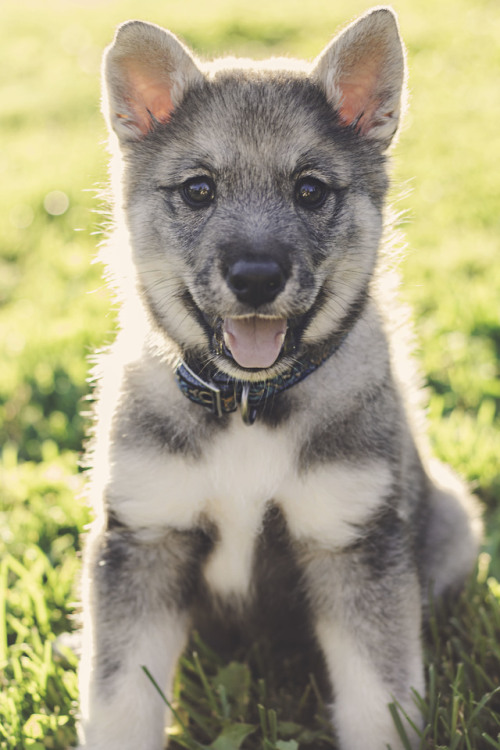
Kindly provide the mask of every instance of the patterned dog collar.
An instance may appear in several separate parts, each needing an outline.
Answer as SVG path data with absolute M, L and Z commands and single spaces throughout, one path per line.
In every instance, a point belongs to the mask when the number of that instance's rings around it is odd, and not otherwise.
M 239 380 L 217 370 L 212 373 L 210 378 L 202 377 L 191 368 L 182 360 L 178 362 L 175 372 L 178 385 L 183 394 L 193 402 L 210 409 L 212 413 L 220 417 L 224 414 L 234 412 L 240 404 L 243 422 L 248 425 L 253 424 L 258 414 L 259 408 L 263 408 L 266 401 L 305 379 L 338 350 L 345 338 L 344 336 L 333 345 L 321 350 L 317 355 L 292 365 L 286 372 L 268 380 L 254 382 Z

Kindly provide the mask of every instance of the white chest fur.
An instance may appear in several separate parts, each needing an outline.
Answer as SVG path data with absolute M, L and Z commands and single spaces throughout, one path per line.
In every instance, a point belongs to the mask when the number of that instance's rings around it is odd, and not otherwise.
M 298 473 L 296 465 L 297 442 L 291 433 L 271 429 L 259 424 L 247 427 L 236 417 L 230 428 L 216 438 L 201 460 L 177 456 L 168 456 L 152 449 L 117 450 L 107 488 L 121 519 L 130 526 L 154 528 L 170 526 L 184 530 L 198 523 L 201 517 L 209 518 L 218 528 L 218 541 L 207 562 L 204 573 L 208 584 L 220 594 L 245 593 L 250 580 L 253 552 L 267 506 L 270 500 L 280 505 L 293 537 L 313 541 L 323 547 L 338 548 L 353 541 L 356 535 L 354 524 L 359 524 L 373 512 L 389 490 L 391 481 L 390 470 L 384 462 L 371 460 L 354 464 L 336 462 L 317 466 L 305 473 Z

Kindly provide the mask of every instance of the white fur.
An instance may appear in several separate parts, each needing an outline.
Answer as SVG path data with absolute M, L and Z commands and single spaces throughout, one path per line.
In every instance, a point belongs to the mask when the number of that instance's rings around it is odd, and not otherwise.
M 121 519 L 133 528 L 143 527 L 187 529 L 208 519 L 216 524 L 220 538 L 206 564 L 205 575 L 209 585 L 221 594 L 234 593 L 245 594 L 249 584 L 254 548 L 267 504 L 273 500 L 281 506 L 293 537 L 311 538 L 321 545 L 337 548 L 352 543 L 358 534 L 355 526 L 370 516 L 388 493 L 391 483 L 390 468 L 382 461 L 364 461 L 354 465 L 344 462 L 320 466 L 309 472 L 299 474 L 296 467 L 294 445 L 291 437 L 281 433 L 278 439 L 275 432 L 257 423 L 249 430 L 235 414 L 232 426 L 217 438 L 201 460 L 165 455 L 148 448 L 119 449 L 119 460 L 111 463 L 109 495 L 121 498 L 116 508 Z
M 354 542 L 359 533 L 356 524 L 360 524 L 370 517 L 390 491 L 392 480 L 392 474 L 386 462 L 378 460 L 365 460 L 355 464 L 348 462 L 329 464 L 299 477 L 295 476 L 286 482 L 278 497 L 283 506 L 290 530 L 295 537 L 314 540 L 315 544 L 330 549 L 342 548 Z
M 404 750 L 387 705 L 396 699 L 384 684 L 371 659 L 371 655 L 363 649 L 355 632 L 326 620 L 319 620 L 316 631 L 323 649 L 335 691 L 334 720 L 341 747 L 350 750 L 387 750 L 389 743 L 392 750 Z M 408 654 L 409 670 L 412 677 L 410 686 L 423 696 L 425 691 L 419 635 L 419 619 L 417 615 L 413 637 L 413 651 Z M 397 695 L 398 702 L 403 702 L 402 707 L 417 725 L 422 721 L 409 689 L 406 695 Z M 417 748 L 417 738 L 409 726 L 405 726 L 408 736 Z
M 81 731 L 85 738 L 85 750 L 121 750 L 127 746 L 146 750 L 158 750 L 158 738 L 163 734 L 165 725 L 169 723 L 169 712 L 153 684 L 141 668 L 145 665 L 162 690 L 169 695 L 177 662 L 185 643 L 187 629 L 183 617 L 169 615 L 164 611 L 154 617 L 151 612 L 145 612 L 143 618 L 130 624 L 130 629 L 127 633 L 126 656 L 120 667 L 120 678 L 114 680 L 112 691 L 103 690 L 96 693 L 96 680 L 91 678 L 93 658 L 93 640 L 90 623 L 86 627 L 83 637 L 87 639 L 86 650 L 87 657 L 82 663 L 80 675 L 81 714 Z
M 288 441 L 276 441 L 272 431 L 256 424 L 250 429 L 243 424 L 238 413 L 233 421 L 232 427 L 217 438 L 201 460 L 161 454 L 148 449 L 120 450 L 119 460 L 111 471 L 110 480 L 113 495 L 121 498 L 117 510 L 124 522 L 134 527 L 172 527 L 185 530 L 206 519 L 217 523 L 219 541 L 206 566 L 206 577 L 211 586 L 221 593 L 246 593 L 251 570 L 253 548 L 268 501 L 273 498 L 288 473 L 292 471 L 291 447 Z

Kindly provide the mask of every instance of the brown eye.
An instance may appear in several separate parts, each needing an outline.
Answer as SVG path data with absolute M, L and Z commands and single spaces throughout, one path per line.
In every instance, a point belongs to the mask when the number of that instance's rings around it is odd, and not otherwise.
M 318 179 L 310 177 L 305 177 L 298 180 L 295 186 L 295 199 L 298 204 L 303 207 L 313 209 L 321 207 L 324 203 L 328 194 L 328 187 Z
M 181 194 L 186 203 L 191 206 L 197 208 L 206 207 L 214 200 L 215 194 L 215 185 L 212 179 L 208 177 L 195 177 L 186 181 L 181 187 Z

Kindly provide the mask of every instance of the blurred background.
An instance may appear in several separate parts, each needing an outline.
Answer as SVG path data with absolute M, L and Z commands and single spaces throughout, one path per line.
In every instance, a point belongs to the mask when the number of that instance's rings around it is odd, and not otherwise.
M 117 24 L 132 17 L 153 21 L 174 31 L 203 58 L 231 54 L 261 57 L 277 54 L 313 58 L 341 26 L 371 6 L 367 0 L 243 2 L 239 0 L 129 1 L 3 0 L 0 6 L 0 584 L 0 660 L 5 690 L 0 698 L 0 747 L 36 747 L 62 747 L 68 711 L 56 710 L 64 695 L 69 706 L 76 696 L 73 659 L 67 652 L 62 670 L 54 668 L 45 640 L 71 628 L 72 603 L 77 597 L 79 535 L 90 516 L 80 495 L 83 483 L 78 467 L 84 433 L 89 356 L 112 339 L 114 320 L 112 300 L 101 279 L 101 267 L 93 262 L 107 219 L 101 195 L 107 183 L 106 133 L 100 111 L 99 59 Z M 496 0 L 395 0 L 402 33 L 407 46 L 410 75 L 410 109 L 394 155 L 392 200 L 408 244 L 402 264 L 402 298 L 412 305 L 418 337 L 417 353 L 428 392 L 429 430 L 435 453 L 462 473 L 484 504 L 489 527 L 481 566 L 493 589 L 500 574 L 500 435 L 498 418 L 500 403 L 500 8 Z M 16 692 L 15 684 L 24 684 L 22 700 Z

